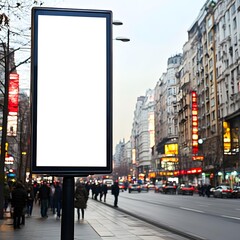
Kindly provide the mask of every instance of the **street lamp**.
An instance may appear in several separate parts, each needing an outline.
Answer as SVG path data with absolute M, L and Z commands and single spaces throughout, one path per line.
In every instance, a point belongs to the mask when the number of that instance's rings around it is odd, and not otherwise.
M 121 21 L 117 20 L 113 20 L 112 24 L 115 25 L 120 26 L 118 25 L 123 25 L 123 23 Z
M 129 38 L 123 37 L 118 37 L 113 40 L 116 40 L 124 42 L 129 42 L 131 40 Z

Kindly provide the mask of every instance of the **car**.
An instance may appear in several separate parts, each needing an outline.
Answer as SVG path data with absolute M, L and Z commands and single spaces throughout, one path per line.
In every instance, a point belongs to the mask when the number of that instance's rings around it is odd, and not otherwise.
M 232 195 L 233 198 L 240 198 L 240 186 L 237 186 L 233 188 Z
M 169 182 L 163 185 L 162 193 L 169 194 L 167 193 L 172 194 L 176 194 L 176 192 L 177 186 L 171 182 Z
M 148 189 L 151 190 L 155 190 L 155 185 L 153 183 L 149 183 L 148 185 Z
M 194 186 L 187 184 L 184 184 L 180 185 L 177 189 L 177 194 L 188 195 L 193 195 L 193 194 L 195 190 Z
M 233 190 L 229 187 L 231 186 L 223 185 L 219 185 L 221 186 L 217 186 L 214 190 L 213 188 L 213 197 L 218 198 L 216 197 L 223 198 L 225 197 L 228 198 L 232 197 L 232 194 Z
M 119 189 L 123 192 L 125 190 L 125 186 L 124 183 L 120 182 L 122 183 L 119 183 Z
M 149 187 L 148 184 L 144 184 L 140 185 L 141 187 L 141 193 L 143 191 L 148 192 L 149 191 Z
M 141 190 L 141 185 L 139 184 L 129 184 L 128 188 L 128 192 L 130 193 L 134 191 L 139 192 L 140 194 Z
M 157 182 L 156 184 L 155 182 L 155 187 L 154 192 L 157 193 L 163 192 L 163 184 L 161 182 Z

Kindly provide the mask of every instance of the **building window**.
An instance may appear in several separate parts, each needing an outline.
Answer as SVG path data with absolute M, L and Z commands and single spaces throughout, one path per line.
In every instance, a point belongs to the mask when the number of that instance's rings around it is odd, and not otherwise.
M 215 120 L 215 111 L 213 111 L 212 114 L 212 120 Z
M 233 29 L 236 30 L 237 28 L 237 24 L 236 17 L 234 17 L 233 22 Z

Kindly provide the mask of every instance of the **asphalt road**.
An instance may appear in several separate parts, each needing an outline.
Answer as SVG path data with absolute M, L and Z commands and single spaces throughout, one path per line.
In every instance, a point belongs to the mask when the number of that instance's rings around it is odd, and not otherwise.
M 211 197 L 210 198 L 204 197 L 200 197 L 196 194 L 192 196 L 172 195 L 157 193 L 153 191 L 139 193 L 135 192 L 129 194 L 127 191 L 120 193 L 118 206 L 123 209 L 159 226 L 165 226 L 172 229 L 195 236 L 199 239 L 216 240 L 233 240 L 240 239 L 240 233 L 239 229 L 240 225 L 240 199 L 218 199 Z M 107 202 L 113 202 L 113 196 L 109 193 L 107 197 Z

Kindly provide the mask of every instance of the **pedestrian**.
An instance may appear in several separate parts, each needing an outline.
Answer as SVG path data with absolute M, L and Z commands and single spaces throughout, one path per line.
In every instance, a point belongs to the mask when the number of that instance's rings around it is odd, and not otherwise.
M 94 199 L 97 200 L 98 200 L 98 196 L 100 193 L 101 187 L 100 189 L 100 184 L 98 183 L 96 183 L 95 188 L 94 195 Z
M 10 198 L 10 190 L 9 186 L 7 182 L 4 182 L 4 188 L 3 192 L 4 196 L 4 210 L 6 213 L 9 204 Z
M 77 210 L 78 220 L 80 220 L 80 210 L 81 208 L 82 219 L 84 219 L 84 209 L 88 208 L 87 207 L 88 195 L 88 193 L 84 185 L 80 183 L 80 184 L 77 185 L 74 196 L 75 201 L 74 202 L 74 207 L 78 209 Z
M 32 186 L 28 186 L 27 191 L 27 214 L 29 218 L 32 214 L 33 207 L 34 197 L 34 193 L 33 188 Z
M 211 185 L 209 183 L 206 188 L 206 194 L 209 199 L 211 192 L 211 190 L 210 192 L 211 188 Z
M 33 186 L 34 196 L 34 200 L 35 204 L 36 204 L 39 198 L 38 196 L 39 192 L 39 185 L 35 180 Z
M 106 198 L 108 190 L 108 188 L 106 184 L 104 183 L 102 186 L 102 190 L 104 198 L 104 202 L 106 202 Z
M 51 210 L 53 213 L 54 215 L 55 213 L 55 209 L 53 195 L 54 197 L 55 187 L 55 186 L 52 182 L 50 185 L 50 193 L 49 202 Z
M 114 207 L 118 207 L 118 202 L 119 190 L 119 186 L 118 181 L 115 181 L 113 185 L 112 186 L 112 190 L 111 188 L 112 194 L 113 196 L 114 194 Z
M 103 184 L 101 183 L 99 183 L 99 191 L 100 197 L 100 201 L 102 201 L 103 193 Z
M 48 209 L 48 205 L 50 197 L 50 187 L 48 186 L 46 181 L 44 179 L 43 183 L 39 189 L 39 196 L 41 208 L 40 207 L 41 211 L 41 215 L 43 218 L 47 218 L 48 217 L 47 213 Z
M 96 184 L 93 182 L 91 185 L 92 199 L 96 198 L 95 197 L 95 192 Z
M 14 208 L 13 217 L 13 223 L 14 229 L 20 229 L 21 220 L 23 213 L 24 208 L 26 207 L 27 197 L 27 193 L 25 189 L 20 182 L 17 182 L 12 192 L 12 207 Z M 25 224 L 25 223 L 26 222 L 22 223 Z
M 91 188 L 90 182 L 87 182 L 85 185 L 86 191 L 87 189 L 88 194 L 88 196 Z
M 58 180 L 56 183 L 54 192 L 53 197 L 53 206 L 54 210 L 53 212 L 55 215 L 55 209 L 57 209 L 57 217 L 55 218 L 59 219 L 61 215 L 62 203 L 62 186 L 61 188 L 60 183 Z

